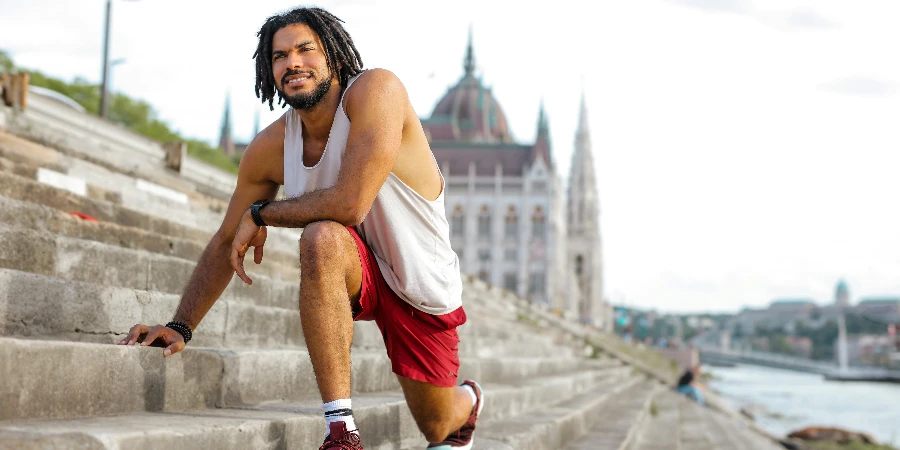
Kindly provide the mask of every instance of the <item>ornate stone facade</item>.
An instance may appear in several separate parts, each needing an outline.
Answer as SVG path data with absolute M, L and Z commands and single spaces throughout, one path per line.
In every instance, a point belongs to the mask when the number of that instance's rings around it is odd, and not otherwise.
M 547 115 L 542 104 L 537 123 L 537 137 L 533 144 L 515 143 L 509 132 L 505 114 L 491 91 L 475 74 L 475 62 L 470 34 L 462 78 L 440 99 L 430 117 L 421 121 L 446 181 L 445 200 L 453 245 L 460 258 L 463 272 L 477 276 L 490 283 L 505 288 L 570 318 L 593 324 L 602 329 L 611 329 L 612 310 L 603 297 L 602 259 L 598 213 L 598 196 L 585 107 L 583 99 L 572 165 L 572 182 L 567 195 L 553 159 Z

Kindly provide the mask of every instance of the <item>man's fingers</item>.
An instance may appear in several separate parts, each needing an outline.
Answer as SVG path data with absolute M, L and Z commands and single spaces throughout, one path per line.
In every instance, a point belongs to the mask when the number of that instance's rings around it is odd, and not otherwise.
M 129 331 L 128 335 L 122 340 L 118 342 L 118 345 L 133 345 L 137 340 L 140 335 L 145 333 L 149 331 L 149 327 L 145 325 L 139 324 L 135 324 Z
M 238 249 L 233 249 L 231 259 L 231 263 L 233 268 L 237 274 L 246 284 L 251 285 L 253 281 L 246 275 L 243 264 L 244 254 L 245 250 L 240 252 Z
M 160 335 L 163 327 L 157 326 L 150 330 L 146 336 L 141 343 L 142 346 L 148 346 L 154 342 Z
M 179 352 L 184 349 L 185 345 L 183 339 L 178 339 L 164 349 L 163 354 L 165 358 Z
M 259 265 L 262 261 L 263 257 L 263 246 L 261 245 L 254 248 L 254 262 Z

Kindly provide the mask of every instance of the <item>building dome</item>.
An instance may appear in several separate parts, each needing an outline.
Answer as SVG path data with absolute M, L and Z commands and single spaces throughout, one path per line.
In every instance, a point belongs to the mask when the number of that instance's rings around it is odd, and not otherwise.
M 490 90 L 474 74 L 474 62 L 471 32 L 464 66 L 465 73 L 456 85 L 449 89 L 434 109 L 428 122 L 431 139 L 441 141 L 492 142 L 512 142 L 504 112 Z
M 840 280 L 837 285 L 836 288 L 836 293 L 848 293 L 849 291 L 847 283 L 843 280 Z

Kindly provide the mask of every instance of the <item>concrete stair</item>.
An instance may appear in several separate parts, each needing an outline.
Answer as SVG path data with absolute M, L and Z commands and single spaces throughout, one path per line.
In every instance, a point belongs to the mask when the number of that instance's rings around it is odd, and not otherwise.
M 779 450 L 784 448 L 763 435 L 751 430 L 747 422 L 698 405 L 693 401 L 677 393 L 671 389 L 662 389 L 653 397 L 651 411 L 656 413 L 646 415 L 640 426 L 638 436 L 626 450 L 687 450 L 696 449 Z
M 231 182 L 218 174 L 216 187 L 180 178 L 146 155 L 154 154 L 153 144 L 140 141 L 117 148 L 124 136 L 117 130 L 100 130 L 107 124 L 87 119 L 99 136 L 117 136 L 95 156 L 63 134 L 80 121 L 72 119 L 68 126 L 43 130 L 42 141 L 66 143 L 55 149 L 0 131 L 0 381 L 0 449 L 318 449 L 325 426 L 297 309 L 299 273 L 296 251 L 300 230 L 270 229 L 264 263 L 247 265 L 254 286 L 246 286 L 236 277 L 199 326 L 189 347 L 172 358 L 163 358 L 161 348 L 113 345 L 136 323 L 165 323 L 171 316 L 194 266 L 225 213 L 220 191 Z M 486 391 L 485 407 L 478 425 L 475 449 L 648 449 L 657 418 L 650 413 L 653 401 L 676 406 L 662 425 L 678 430 L 665 434 L 684 448 L 705 449 L 742 440 L 738 423 L 721 414 L 707 420 L 712 431 L 702 433 L 682 423 L 685 416 L 705 417 L 707 410 L 696 410 L 635 368 L 589 347 L 584 336 L 565 329 L 508 292 L 465 276 L 463 303 L 470 321 L 460 328 L 460 378 L 478 379 Z M 374 323 L 355 323 L 352 357 L 354 415 L 368 449 L 412 449 L 426 446 L 406 406 Z M 48 173 L 86 188 L 82 191 L 46 179 Z M 99 221 L 79 220 L 71 212 L 87 214 Z

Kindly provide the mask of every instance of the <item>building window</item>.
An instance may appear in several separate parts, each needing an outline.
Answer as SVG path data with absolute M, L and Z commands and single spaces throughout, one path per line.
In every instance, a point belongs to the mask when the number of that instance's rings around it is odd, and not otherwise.
M 545 218 L 542 211 L 540 206 L 536 207 L 534 215 L 532 217 L 532 238 L 537 239 L 543 239 L 545 236 Z
M 516 273 L 505 273 L 504 276 L 504 283 L 503 285 L 504 289 L 508 290 L 512 292 L 517 292 L 518 286 L 518 279 Z
M 478 220 L 478 236 L 481 238 L 490 238 L 491 232 L 491 220 L 490 211 L 487 206 L 483 206 L 480 214 Z
M 543 293 L 545 284 L 545 273 L 532 273 L 529 282 L 529 293 L 534 294 Z
M 575 272 L 578 277 L 580 277 L 583 273 L 583 256 L 581 255 L 577 255 L 575 259 Z
M 466 233 L 466 220 L 465 216 L 461 215 L 453 215 L 453 221 L 450 225 L 450 229 L 453 230 L 453 237 L 463 237 Z
M 453 213 L 451 220 L 451 230 L 452 236 L 457 237 L 463 237 L 465 234 L 465 216 L 461 206 L 457 205 Z
M 506 261 L 513 262 L 518 261 L 518 249 L 513 248 L 511 249 L 506 249 L 504 252 L 504 260 Z
M 518 217 L 514 207 L 510 205 L 507 215 L 505 219 L 505 237 L 514 239 L 518 237 Z
M 491 259 L 491 253 L 489 249 L 481 249 L 478 251 L 478 255 L 479 261 L 484 262 L 489 262 Z

